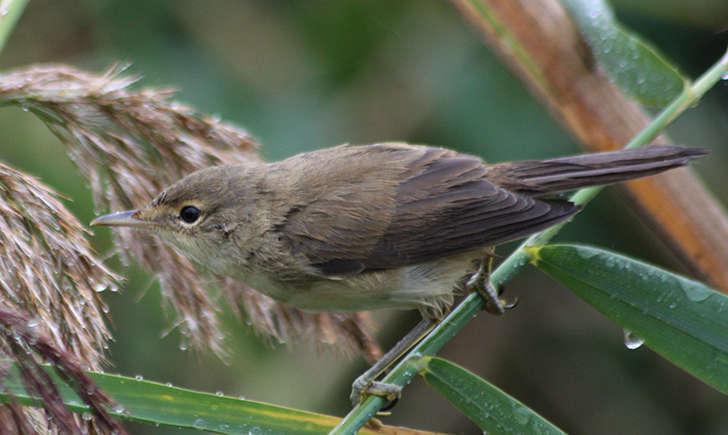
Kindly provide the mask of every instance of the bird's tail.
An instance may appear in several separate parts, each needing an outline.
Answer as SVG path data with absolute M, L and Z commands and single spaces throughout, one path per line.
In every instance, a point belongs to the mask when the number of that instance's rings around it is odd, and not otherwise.
M 692 160 L 708 153 L 706 149 L 674 146 L 652 145 L 642 147 L 617 151 L 593 153 L 545 160 L 528 160 L 490 165 L 488 171 L 488 179 L 498 180 L 497 184 L 509 189 L 537 196 L 546 195 L 592 186 L 610 184 L 652 175 L 673 168 L 683 166 Z

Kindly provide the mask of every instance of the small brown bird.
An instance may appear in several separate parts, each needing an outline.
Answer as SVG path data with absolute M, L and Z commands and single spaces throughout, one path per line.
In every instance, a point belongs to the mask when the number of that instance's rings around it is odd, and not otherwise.
M 143 208 L 101 216 L 90 225 L 128 226 L 152 232 L 193 260 L 217 274 L 233 277 L 285 304 L 305 310 L 322 311 L 357 311 L 388 307 L 420 309 L 427 317 L 439 317 L 451 304 L 456 283 L 473 268 L 473 260 L 481 259 L 485 248 L 527 236 L 573 216 L 581 208 L 565 200 L 541 198 L 582 187 L 613 183 L 654 174 L 684 164 L 706 152 L 700 149 L 671 146 L 650 146 L 634 149 L 550 159 L 487 164 L 479 158 L 440 148 L 399 143 L 385 143 L 363 146 L 341 146 L 300 154 L 279 162 L 267 163 L 254 162 L 203 169 L 191 174 L 170 186 Z

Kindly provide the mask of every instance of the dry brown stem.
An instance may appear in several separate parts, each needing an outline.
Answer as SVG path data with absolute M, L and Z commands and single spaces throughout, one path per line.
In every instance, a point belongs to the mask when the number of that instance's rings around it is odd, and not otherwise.
M 453 0 L 454 4 L 485 39 L 549 108 L 556 118 L 590 150 L 599 151 L 615 149 L 624 145 L 650 122 L 650 118 L 640 106 L 621 92 L 598 67 L 568 14 L 557 0 Z M 728 221 L 721 207 L 706 190 L 689 169 L 679 169 L 661 175 L 627 183 L 625 188 L 652 225 L 696 273 L 709 280 L 724 291 L 728 291 L 728 243 Z M 660 137 L 660 142 L 667 143 L 667 137 Z M 482 11 L 486 11 L 490 19 L 485 19 Z

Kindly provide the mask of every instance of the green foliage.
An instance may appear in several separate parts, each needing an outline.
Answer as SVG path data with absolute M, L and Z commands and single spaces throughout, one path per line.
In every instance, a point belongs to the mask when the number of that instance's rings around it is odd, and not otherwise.
M 725 311 L 728 307 L 728 297 L 700 283 L 637 260 L 618 254 L 593 247 L 573 245 L 550 245 L 541 247 L 526 248 L 534 264 L 566 286 L 610 319 L 641 339 L 651 348 L 672 362 L 724 393 L 728 393 L 728 319 Z
M 304 8 L 312 18 L 306 32 L 300 31 L 300 15 L 280 15 L 264 3 L 241 6 L 244 13 L 229 12 L 237 2 L 198 5 L 163 1 L 151 8 L 119 7 L 116 2 L 86 2 L 89 10 L 115 5 L 106 17 L 100 12 L 83 23 L 82 37 L 106 51 L 94 54 L 59 37 L 57 45 L 67 51 L 51 55 L 53 60 L 88 59 L 102 65 L 119 57 L 133 61 L 148 83 L 173 84 L 185 90 L 184 98 L 244 123 L 264 139 L 267 156 L 275 159 L 302 150 L 348 141 L 363 142 L 393 138 L 467 147 L 494 160 L 559 154 L 566 151 L 555 143 L 568 141 L 504 69 L 496 65 L 474 37 L 469 40 L 459 17 L 448 18 L 445 8 L 416 2 L 408 8 L 397 6 L 396 13 L 426 28 L 427 34 L 413 32 L 413 27 L 398 28 L 396 20 L 382 20 L 390 2 L 369 9 L 356 6 L 356 27 L 338 15 L 319 21 L 326 13 Z M 115 365 L 124 371 L 175 377 L 175 382 L 198 383 L 215 390 L 214 383 L 227 385 L 255 369 L 259 390 L 295 400 L 290 380 L 311 368 L 301 361 L 314 356 L 286 354 L 275 364 L 257 346 L 239 352 L 250 366 L 213 370 L 214 364 L 206 360 L 208 374 L 200 376 L 198 367 L 184 369 L 190 353 L 175 352 L 174 339 L 158 340 L 159 322 L 145 323 L 141 320 L 157 314 L 156 290 L 140 305 L 131 291 L 112 310 L 119 337 L 113 353 Z M 219 430 L 225 425 L 232 429 L 259 427 L 285 429 L 302 422 L 326 431 L 333 417 L 180 389 L 130 378 L 93 374 L 100 386 L 124 405 L 126 419 L 161 424 Z M 680 93 L 685 80 L 658 54 L 615 22 L 610 10 L 601 2 L 565 1 L 572 5 L 572 10 L 596 56 L 621 87 L 644 103 L 664 104 Z M 716 328 L 691 329 L 691 316 L 670 324 L 669 330 L 692 348 L 690 355 L 680 355 L 676 346 L 662 353 L 686 369 L 703 361 L 707 365 L 695 368 L 696 375 L 711 378 L 710 368 L 725 369 L 724 348 Z M 16 159 L 56 183 L 68 183 L 70 171 L 54 147 L 42 150 L 14 130 L 6 137 L 19 137 L 20 146 L 2 146 L 2 159 Z M 461 394 L 474 387 L 486 389 L 473 374 L 436 359 L 427 359 L 429 382 L 465 387 L 443 393 L 456 403 L 459 394 L 464 413 L 472 417 L 493 404 L 470 401 Z M 412 353 L 430 354 L 439 351 L 480 308 L 481 300 L 472 295 Z M 673 309 L 667 304 L 668 315 L 699 305 L 690 316 L 713 315 L 723 307 L 712 293 L 702 302 L 692 301 L 686 292 Z M 310 383 L 320 386 L 316 392 L 304 382 L 297 386 L 312 406 L 321 406 L 320 396 L 333 396 L 325 383 L 342 381 L 329 370 L 317 368 L 326 375 Z M 91 214 L 86 190 L 61 184 L 79 212 Z M 493 277 L 500 282 L 518 272 L 525 256 L 521 250 Z M 642 332 L 636 319 L 630 328 L 656 350 L 670 340 L 653 329 L 652 335 Z M 62 382 L 58 383 L 68 405 L 77 412 L 88 411 Z M 409 362 L 393 372 L 399 383 L 406 384 L 416 373 Z M 24 394 L 12 375 L 5 387 L 18 393 L 22 404 L 38 404 Z M 254 38 L 226 31 L 225 16 Z M 648 304 L 647 326 L 662 321 Z M 42 46 L 54 45 L 37 26 L 28 28 L 46 39 Z M 326 108 L 328 94 L 337 94 L 337 105 Z M 634 310 L 627 294 L 619 309 Z M 19 52 L 37 52 L 37 45 L 20 46 Z M 4 35 L 8 35 L 14 22 L 4 18 Z M 519 416 L 504 416 L 501 424 L 517 422 Z M 437 30 L 445 23 L 450 26 L 446 38 Z M 270 411 L 282 419 L 264 420 Z M 4 114 L 15 125 L 19 115 Z M 247 391 L 254 390 L 253 382 L 243 383 Z M 72 23 L 74 8 L 63 22 Z M 719 387 L 726 391 L 721 379 L 712 379 Z M 396 114 L 415 114 L 401 121 Z M 519 415 L 535 419 L 528 409 Z M 12 64 L 14 57 L 5 55 L 6 64 Z M 595 420 L 581 415 L 586 425 Z M 127 14 L 127 20 L 118 20 L 120 12 Z M 246 18 L 254 25 L 238 25 Z M 43 131 L 36 124 L 26 130 Z M 45 136 L 37 143 L 53 143 Z M 391 57 L 401 69 L 391 68 Z M 139 22 L 150 16 L 146 28 Z M 215 24 L 205 29 L 205 19 Z M 434 53 L 433 43 L 443 44 Z M 379 117 L 366 111 L 367 104 Z M 362 52 L 351 49 L 361 44 Z M 681 112 L 671 112 L 670 120 Z M 704 143 L 703 137 L 690 139 Z M 154 346 L 155 354 L 145 352 Z
M 128 420 L 185 428 L 191 428 L 218 433 L 295 434 L 318 434 L 331 430 L 338 422 L 339 418 L 259 402 L 194 391 L 139 379 L 100 373 L 88 373 L 100 389 L 113 397 L 120 406 L 112 411 L 117 417 Z M 0 395 L 0 402 L 9 403 L 11 395 L 23 405 L 38 405 L 40 400 L 27 394 L 16 368 L 13 368 L 3 382 L 4 390 Z M 90 412 L 88 407 L 64 381 L 57 376 L 51 367 L 46 367 L 46 371 L 58 387 L 65 404 L 75 412 L 84 413 Z
M 598 63 L 604 67 L 609 75 L 624 92 L 644 104 L 663 107 L 678 97 L 683 90 L 687 81 L 670 62 L 653 47 L 617 22 L 609 5 L 604 0 L 562 0 L 580 29 Z
M 449 361 L 435 357 L 422 357 L 411 362 L 428 384 L 465 414 L 485 432 L 503 434 L 563 434 L 563 432 L 538 414 L 495 386 L 467 370 Z

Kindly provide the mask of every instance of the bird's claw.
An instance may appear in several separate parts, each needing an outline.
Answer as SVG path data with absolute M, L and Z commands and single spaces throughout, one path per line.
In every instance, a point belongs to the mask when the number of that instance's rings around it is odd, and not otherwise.
M 488 299 L 486 303 L 485 310 L 490 313 L 499 315 L 504 313 L 505 311 L 510 310 L 514 308 L 518 305 L 519 300 L 516 296 L 512 301 L 509 301 L 504 298 L 497 298 L 497 305 L 495 302 L 496 300 L 492 300 Z
M 383 397 L 384 398 L 393 404 L 399 399 L 401 395 L 402 387 L 397 385 L 376 381 L 368 381 L 359 376 L 352 385 L 352 391 L 350 395 L 350 399 L 353 405 L 360 403 L 366 399 L 366 397 L 371 395 Z
M 486 310 L 492 314 L 501 315 L 505 313 L 507 302 L 500 298 L 499 292 L 495 288 L 489 278 L 485 279 L 480 283 L 482 284 L 474 289 L 486 300 Z
M 509 310 L 517 306 L 518 300 L 517 298 L 510 302 L 505 299 L 500 298 L 500 291 L 497 290 L 490 280 L 490 273 L 492 265 L 492 254 L 481 262 L 476 273 L 472 275 L 470 279 L 466 282 L 466 288 L 470 291 L 476 291 L 486 302 L 485 310 L 492 314 L 500 315 L 504 314 L 506 310 Z

